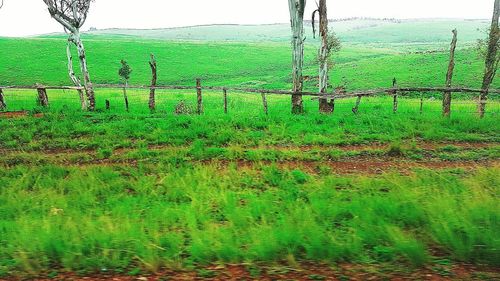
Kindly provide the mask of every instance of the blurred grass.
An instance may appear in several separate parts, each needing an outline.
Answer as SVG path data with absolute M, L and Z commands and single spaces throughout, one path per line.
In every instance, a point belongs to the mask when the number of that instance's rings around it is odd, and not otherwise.
M 420 266 L 428 262 L 435 253 L 448 256 L 454 260 L 498 266 L 499 255 L 497 194 L 499 181 L 497 168 L 482 169 L 472 174 L 450 171 L 419 170 L 409 177 L 390 173 L 377 177 L 353 176 L 311 175 L 299 170 L 281 170 L 272 165 L 254 169 L 238 169 L 234 166 L 223 170 L 216 166 L 196 164 L 178 167 L 167 165 L 143 165 L 134 168 L 114 166 L 84 167 L 41 166 L 37 167 L 15 166 L 0 173 L 0 226 L 0 273 L 17 271 L 35 274 L 50 268 L 89 272 L 124 272 L 137 266 L 151 272 L 163 267 L 174 268 L 216 262 L 234 263 L 263 261 L 270 262 L 290 259 L 335 262 L 389 262 Z

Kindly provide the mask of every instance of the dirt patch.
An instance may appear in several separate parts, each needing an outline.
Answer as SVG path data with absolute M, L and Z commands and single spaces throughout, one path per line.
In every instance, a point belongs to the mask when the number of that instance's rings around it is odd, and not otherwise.
M 436 170 L 455 169 L 474 170 L 479 168 L 496 167 L 500 167 L 500 161 L 495 160 L 478 162 L 472 161 L 409 161 L 397 160 L 389 158 L 380 158 L 380 159 L 360 157 L 359 158 L 342 161 L 321 161 L 317 162 L 311 161 L 297 161 L 275 162 L 263 161 L 265 162 L 237 161 L 233 162 L 229 161 L 204 161 L 203 163 L 207 164 L 211 163 L 225 167 L 236 164 L 238 168 L 254 169 L 255 166 L 263 164 L 268 165 L 276 164 L 279 168 L 288 170 L 299 169 L 312 174 L 323 173 L 326 167 L 330 170 L 325 172 L 336 174 L 380 174 L 387 172 L 395 171 L 404 174 L 408 174 L 417 168 L 431 169 Z
M 5 118 L 9 119 L 14 118 L 19 118 L 31 116 L 35 118 L 41 118 L 45 115 L 42 113 L 38 113 L 31 115 L 29 111 L 15 111 L 13 112 L 0 112 L 0 118 Z
M 435 266 L 412 270 L 405 266 L 398 267 L 394 266 L 385 268 L 379 265 L 367 265 L 341 264 L 334 266 L 330 266 L 323 264 L 306 263 L 292 267 L 286 266 L 224 265 L 212 266 L 194 271 L 162 271 L 158 273 L 132 276 L 99 275 L 79 276 L 72 273 L 62 273 L 50 278 L 29 278 L 33 280 L 49 281 L 54 280 L 67 280 L 82 281 L 86 280 L 137 281 L 154 281 L 173 280 L 177 281 L 200 280 L 216 280 L 220 281 L 241 280 L 260 280 L 264 281 L 279 280 L 326 280 L 330 281 L 345 280 L 391 280 L 395 281 L 404 280 L 498 280 L 500 276 L 498 269 L 490 268 L 478 268 L 471 265 L 461 264 L 451 265 L 441 269 Z M 11 278 L 3 280 L 21 280 L 21 278 Z
M 235 146 L 235 148 L 240 148 L 248 151 L 260 149 L 282 151 L 297 151 L 308 152 L 313 150 L 322 151 L 330 150 L 353 151 L 388 151 L 391 146 L 390 144 L 372 143 L 373 144 L 353 145 L 333 145 L 329 146 L 323 145 L 313 145 L 299 146 L 293 145 L 287 146 L 283 145 L 269 146 L 265 146 L 241 147 Z M 463 149 L 470 150 L 489 148 L 497 146 L 500 146 L 500 143 L 496 142 L 481 143 L 475 142 L 420 142 L 416 144 L 416 148 L 419 149 L 430 151 L 436 150 L 444 147 L 451 146 Z M 84 152 L 89 154 L 97 151 L 94 149 L 77 149 L 79 150 L 64 148 L 42 148 L 31 151 L 47 154 L 71 154 Z M 154 151 L 167 151 L 177 149 L 183 149 L 188 150 L 190 146 L 175 146 L 166 144 L 168 145 L 150 145 L 147 150 Z M 137 150 L 137 148 L 117 148 L 113 150 L 113 155 L 119 155 L 128 153 Z M 0 151 L 6 153 L 14 153 L 18 150 L 10 149 L 0 149 Z M 402 145 L 403 148 L 408 148 L 408 145 Z

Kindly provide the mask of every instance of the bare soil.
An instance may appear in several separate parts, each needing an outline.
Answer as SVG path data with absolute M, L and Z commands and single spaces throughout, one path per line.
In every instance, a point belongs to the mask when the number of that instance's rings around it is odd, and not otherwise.
M 30 113 L 29 111 L 13 111 L 11 112 L 0 112 L 0 118 L 20 118 L 30 116 Z M 32 114 L 31 116 L 37 118 L 41 118 L 44 116 L 43 113 Z
M 389 280 L 393 281 L 408 280 L 429 280 L 434 281 L 457 280 L 500 280 L 500 272 L 498 268 L 480 268 L 465 264 L 458 264 L 443 266 L 430 266 L 419 269 L 410 269 L 406 266 L 396 267 L 384 267 L 380 265 L 368 265 L 340 264 L 332 267 L 324 264 L 305 263 L 293 267 L 281 266 L 217 265 L 198 270 L 188 271 L 162 271 L 158 273 L 132 276 L 106 275 L 96 275 L 82 276 L 71 273 L 62 273 L 50 278 L 46 277 L 36 278 L 16 278 L 0 279 L 10 281 L 26 279 L 43 281 L 58 280 L 71 280 L 76 281 L 97 280 L 102 281 L 106 280 L 115 281 L 160 281 L 173 280 L 177 281 L 204 280 L 232 281 L 241 280 L 260 280 L 264 281 L 285 280 L 325 280 L 334 281 L 351 280 L 355 281 L 374 280 Z

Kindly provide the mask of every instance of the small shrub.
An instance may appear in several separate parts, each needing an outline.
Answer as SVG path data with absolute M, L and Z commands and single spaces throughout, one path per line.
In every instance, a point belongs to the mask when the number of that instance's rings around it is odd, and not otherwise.
M 175 112 L 173 112 L 177 115 L 191 115 L 195 113 L 196 111 L 194 107 L 185 103 L 186 102 L 182 101 L 178 103 L 175 108 Z

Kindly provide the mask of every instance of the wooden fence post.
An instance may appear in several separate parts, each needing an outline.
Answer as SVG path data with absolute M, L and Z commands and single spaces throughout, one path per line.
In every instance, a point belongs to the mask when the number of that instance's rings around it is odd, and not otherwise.
M 224 104 L 224 113 L 227 114 L 228 112 L 228 106 L 227 93 L 227 89 L 225 88 L 223 88 Z
M 202 96 L 201 79 L 199 78 L 196 79 L 197 98 L 197 114 L 199 114 L 199 115 L 203 113 L 203 103 Z
M 129 104 L 127 92 L 128 85 L 128 81 L 127 80 L 123 89 L 125 103 L 126 111 L 129 112 Z
M 420 100 L 420 114 L 423 114 L 423 109 L 424 99 L 424 95 L 422 92 Z
M 37 84 L 37 90 L 38 94 L 37 103 L 38 105 L 44 107 L 48 107 L 49 103 L 47 93 L 46 88 L 41 85 Z
M 262 93 L 262 98 L 264 110 L 265 114 L 268 115 L 268 107 L 267 98 L 265 93 Z
M 455 52 L 457 41 L 457 31 L 455 28 L 452 32 L 453 34 L 453 38 L 451 44 L 450 52 L 450 56 L 447 74 L 446 79 L 446 87 L 451 89 L 453 75 L 455 64 Z M 443 94 L 443 104 L 442 106 L 443 116 L 448 117 L 450 117 L 451 109 L 452 92 L 450 91 L 444 91 Z
M 397 90 L 394 90 L 393 93 L 393 112 L 396 113 L 398 109 L 398 97 Z M 397 81 L 395 77 L 393 80 L 393 88 L 396 88 L 397 84 Z
M 105 101 L 106 110 L 108 110 L 109 112 L 110 108 L 110 101 L 108 100 Z
M 3 89 L 0 88 L 0 111 L 1 111 L 5 110 L 7 106 L 5 102 L 4 94 L 3 93 Z
M 155 89 L 157 82 L 157 64 L 155 58 L 153 54 L 150 55 L 151 59 L 149 63 L 151 68 L 152 74 L 152 79 L 150 92 L 149 101 L 149 108 L 151 112 L 154 112 L 156 107 L 155 96 Z
M 352 111 L 354 114 L 358 114 L 359 110 L 359 106 L 361 101 L 362 96 L 360 94 L 357 98 L 355 107 L 352 110 Z

